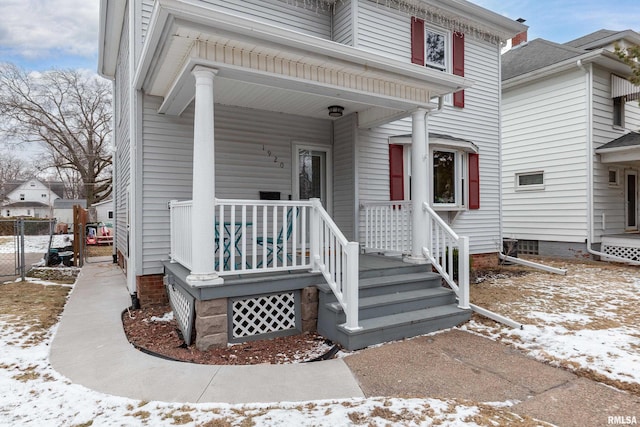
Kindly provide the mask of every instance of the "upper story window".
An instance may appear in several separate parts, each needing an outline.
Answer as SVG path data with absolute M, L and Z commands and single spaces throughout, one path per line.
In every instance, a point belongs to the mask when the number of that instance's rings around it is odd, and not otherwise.
M 621 127 L 625 127 L 625 119 L 624 115 L 625 111 L 625 97 L 617 97 L 613 99 L 613 126 Z
M 23 201 L 25 200 L 25 194 L 20 194 L 20 200 Z
M 47 196 L 47 194 L 43 193 L 41 195 L 42 198 L 46 198 Z
M 441 31 L 430 28 L 425 28 L 425 66 L 443 71 L 447 71 L 448 67 L 448 61 L 449 57 L 448 50 L 448 45 L 447 41 L 450 37 L 445 31 Z
M 33 182 L 30 182 L 30 187 L 34 187 L 37 185 Z

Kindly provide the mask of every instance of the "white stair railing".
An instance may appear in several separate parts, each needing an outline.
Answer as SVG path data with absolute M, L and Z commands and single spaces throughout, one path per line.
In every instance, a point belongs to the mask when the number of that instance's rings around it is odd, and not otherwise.
M 313 206 L 310 223 L 312 270 L 321 272 L 345 313 L 346 319 L 345 328 L 351 330 L 360 329 L 358 315 L 358 288 L 359 266 L 359 244 L 355 242 L 349 242 L 323 207 L 319 199 L 311 199 Z
M 459 308 L 469 309 L 469 239 L 465 236 L 458 236 L 440 217 L 427 203 L 423 203 L 423 207 L 428 217 L 428 227 L 430 239 L 428 241 L 429 247 L 422 248 L 424 254 L 457 295 Z
M 412 206 L 411 201 L 381 201 L 375 202 L 365 201 L 361 203 L 361 207 L 364 213 L 365 224 L 364 241 L 364 247 L 366 251 L 388 252 L 397 252 L 403 254 L 407 254 L 411 252 L 412 244 Z

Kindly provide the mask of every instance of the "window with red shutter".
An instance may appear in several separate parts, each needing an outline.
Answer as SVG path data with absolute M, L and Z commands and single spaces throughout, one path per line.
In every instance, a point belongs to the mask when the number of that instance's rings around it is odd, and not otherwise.
M 480 209 L 480 189 L 479 166 L 479 155 L 471 152 L 468 156 L 469 170 L 468 182 L 469 192 L 469 198 L 468 205 L 469 209 Z
M 453 74 L 464 77 L 464 60 L 465 52 L 464 33 L 454 32 L 453 35 Z M 464 90 L 454 92 L 453 99 L 454 106 L 462 108 L 465 106 Z
M 390 183 L 390 200 L 404 200 L 404 172 L 403 145 L 399 144 L 389 144 L 389 161 Z

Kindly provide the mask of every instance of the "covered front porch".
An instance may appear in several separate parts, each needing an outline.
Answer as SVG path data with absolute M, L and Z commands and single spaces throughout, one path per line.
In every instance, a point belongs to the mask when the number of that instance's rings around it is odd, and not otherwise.
M 298 303 L 279 286 L 254 288 L 265 282 L 264 275 L 277 275 L 279 283 L 288 283 L 281 275 L 311 274 L 316 288 L 329 290 L 342 314 L 335 319 L 352 334 L 363 329 L 360 294 L 360 251 L 368 247 L 359 236 L 361 222 L 354 164 L 358 163 L 357 129 L 372 129 L 402 118 L 411 122 L 411 166 L 413 181 L 410 206 L 400 209 L 395 202 L 381 203 L 386 216 L 365 219 L 367 230 L 375 230 L 375 242 L 397 240 L 398 231 L 385 222 L 395 211 L 402 211 L 407 228 L 400 239 L 408 246 L 402 251 L 413 264 L 436 268 L 456 293 L 461 307 L 468 308 L 468 240 L 455 234 L 429 206 L 429 146 L 428 115 L 443 106 L 443 97 L 470 86 L 470 82 L 459 76 L 384 57 L 352 47 L 252 21 L 249 25 L 240 17 L 191 5 L 192 10 L 176 8 L 169 2 L 156 3 L 135 87 L 145 93 L 145 120 L 153 122 L 162 120 L 193 124 L 190 191 L 170 203 L 170 263 L 164 263 L 169 293 L 174 309 L 186 313 L 184 337 L 191 340 L 192 328 L 216 345 L 236 338 L 223 336 L 219 325 L 233 321 L 224 299 L 237 292 L 231 289 L 251 289 L 246 305 L 283 307 Z M 248 288 L 239 287 L 239 279 L 254 283 Z M 177 275 L 176 264 L 184 269 Z

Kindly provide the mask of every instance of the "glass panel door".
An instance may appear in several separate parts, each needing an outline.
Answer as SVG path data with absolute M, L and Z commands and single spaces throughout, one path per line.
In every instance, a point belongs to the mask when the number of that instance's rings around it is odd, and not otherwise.
M 637 172 L 629 170 L 625 174 L 625 229 L 628 231 L 638 231 L 637 218 Z
M 319 198 L 322 202 L 323 206 L 327 207 L 327 153 L 326 151 L 303 148 L 298 148 L 297 152 L 298 168 L 297 178 L 298 196 L 300 200 L 307 200 L 313 198 Z

